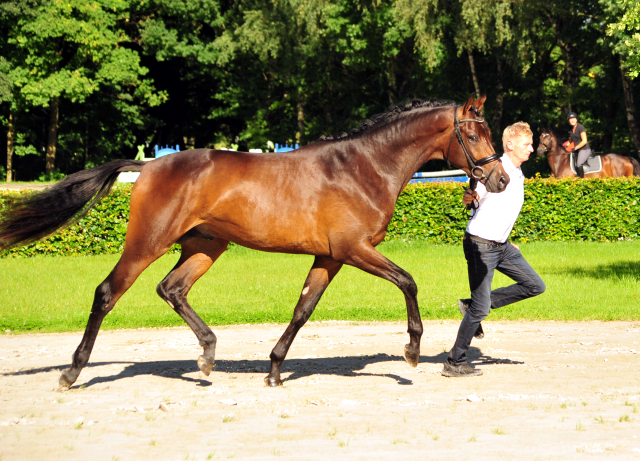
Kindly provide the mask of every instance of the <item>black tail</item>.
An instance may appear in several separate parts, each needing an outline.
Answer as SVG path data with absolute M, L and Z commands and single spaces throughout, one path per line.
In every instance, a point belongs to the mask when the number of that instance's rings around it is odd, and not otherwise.
M 634 176 L 640 176 L 640 163 L 634 158 L 630 157 L 630 160 L 633 166 L 633 172 Z
M 9 197 L 0 209 L 3 213 L 0 217 L 0 249 L 6 249 L 19 245 L 24 245 L 43 238 L 68 225 L 82 218 L 103 196 L 109 192 L 116 180 L 119 173 L 126 171 L 141 171 L 146 162 L 133 160 L 118 160 L 101 166 L 75 173 L 41 192 L 35 193 L 20 197 Z

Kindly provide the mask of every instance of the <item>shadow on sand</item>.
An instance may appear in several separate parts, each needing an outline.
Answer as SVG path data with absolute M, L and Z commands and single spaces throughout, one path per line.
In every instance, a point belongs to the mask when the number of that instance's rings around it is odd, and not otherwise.
M 209 379 L 195 378 L 185 375 L 199 371 L 195 360 L 169 360 L 167 361 L 132 362 L 117 361 L 88 363 L 87 367 L 95 367 L 122 364 L 127 364 L 123 370 L 114 375 L 94 378 L 85 383 L 71 387 L 76 389 L 81 386 L 85 388 L 98 384 L 112 382 L 141 375 L 151 375 L 181 380 L 194 383 L 199 386 L 211 386 L 216 382 L 215 375 L 221 373 L 261 373 L 265 375 L 269 372 L 270 360 L 218 360 Z M 402 356 L 383 354 L 374 355 L 300 359 L 300 358 L 285 360 L 281 373 L 291 373 L 284 381 L 294 381 L 298 379 L 315 375 L 331 375 L 348 377 L 369 376 L 387 377 L 394 380 L 400 385 L 413 385 L 413 380 L 395 374 L 387 373 L 372 373 L 363 371 L 366 366 L 385 362 L 405 362 Z M 522 364 L 522 362 L 490 357 L 477 348 L 471 347 L 468 354 L 469 360 L 473 365 L 500 364 Z M 48 372 L 66 369 L 70 365 L 64 365 L 1 373 L 0 376 L 13 376 Z M 419 363 L 442 364 L 448 355 L 443 352 L 434 356 L 422 356 Z

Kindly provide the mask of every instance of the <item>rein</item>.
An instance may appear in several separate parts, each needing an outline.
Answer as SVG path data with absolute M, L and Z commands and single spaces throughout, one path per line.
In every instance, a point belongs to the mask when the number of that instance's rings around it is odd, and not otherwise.
M 469 188 L 474 192 L 478 181 L 484 180 L 488 180 L 496 169 L 498 162 L 492 168 L 487 176 L 482 166 L 497 160 L 499 161 L 503 154 L 496 153 L 478 160 L 474 160 L 469 151 L 464 141 L 460 128 L 460 123 L 472 122 L 484 124 L 484 118 L 476 118 L 462 119 L 458 120 L 457 115 L 457 110 L 461 105 L 454 107 L 454 130 L 452 133 L 447 151 L 446 159 L 449 164 L 449 154 L 454 133 L 466 157 L 469 169 Z M 473 202 L 469 207 L 474 210 L 478 207 Z M 476 109 L 472 108 L 478 117 L 479 115 Z

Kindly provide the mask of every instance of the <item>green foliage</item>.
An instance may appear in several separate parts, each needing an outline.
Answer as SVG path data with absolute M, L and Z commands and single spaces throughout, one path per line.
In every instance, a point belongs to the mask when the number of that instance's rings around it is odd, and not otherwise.
M 54 171 L 50 172 L 46 172 L 41 174 L 38 180 L 40 182 L 52 182 L 59 181 L 65 178 L 66 176 L 65 174 L 61 173 L 59 169 L 57 167 Z
M 629 71 L 629 75 L 634 78 L 640 75 L 640 3 L 636 0 L 624 0 L 621 2 L 616 2 L 616 5 L 610 5 L 619 15 L 621 9 L 622 16 L 617 16 L 618 21 L 610 23 L 607 30 L 607 34 L 614 37 L 616 40 L 615 50 L 622 56 Z
M 524 241 L 597 241 L 636 240 L 640 238 L 640 201 L 638 194 L 640 178 L 599 179 L 584 180 L 576 179 L 563 179 L 527 180 L 525 188 L 525 204 L 512 234 L 514 239 Z
M 134 87 L 134 93 L 153 106 L 161 102 L 162 95 L 155 94 L 149 81 L 139 78 L 148 72 L 146 68 L 140 66 L 140 59 L 136 51 L 122 45 L 128 41 L 128 37 L 117 26 L 118 21 L 128 21 L 128 3 L 124 0 L 103 0 L 91 3 L 81 0 L 45 1 L 39 4 L 34 15 L 19 17 L 7 42 L 15 47 L 11 50 L 23 59 L 13 70 L 11 75 L 14 85 L 18 86 L 23 97 L 34 106 L 48 106 L 52 98 L 63 96 L 74 102 L 83 102 L 88 96 L 106 86 Z
M 55 166 L 66 173 L 82 169 L 92 162 L 103 163 L 104 158 L 123 157 L 118 152 L 124 146 L 133 147 L 136 142 L 134 131 L 150 121 L 144 119 L 145 110 L 163 103 L 167 97 L 163 91 L 156 91 L 152 79 L 145 77 L 149 69 L 141 65 L 138 47 L 127 33 L 130 25 L 131 3 L 127 0 L 99 0 L 92 2 L 81 0 L 9 0 L 0 6 L 0 101 L 4 119 L 10 111 L 14 117 L 14 133 L 15 155 L 19 157 L 43 157 L 45 151 L 44 146 L 59 147 Z M 24 165 L 43 167 L 42 163 L 29 158 L 19 158 L 13 165 L 13 170 L 22 170 Z M 48 107 L 58 107 L 59 121 L 52 124 Z M 27 175 L 19 171 L 20 179 L 32 179 L 38 176 L 39 170 Z M 51 158 L 47 169 L 52 170 Z M 51 130 L 42 130 L 47 124 Z
M 441 183 L 409 184 L 400 196 L 396 205 L 394 215 L 388 227 L 387 240 L 402 240 L 406 241 L 421 240 L 437 243 L 460 243 L 466 226 L 467 213 L 462 204 L 463 187 L 458 183 L 446 182 Z
M 129 216 L 129 199 L 131 191 L 131 186 L 116 187 L 107 198 L 103 199 L 78 223 L 45 239 L 26 246 L 0 252 L 1 256 L 68 255 L 88 255 L 122 253 Z M 14 192 L 0 192 L 0 197 L 16 193 Z
M 608 179 L 530 179 L 525 181 L 525 203 L 510 237 L 515 241 L 527 242 L 540 241 L 589 241 L 608 242 L 640 239 L 640 200 L 637 195 L 640 178 Z M 388 227 L 387 241 L 422 241 L 451 244 L 461 242 L 467 223 L 467 212 L 461 205 L 463 187 L 456 183 L 409 184 L 398 199 L 393 217 Z M 88 255 L 120 253 L 123 248 L 128 221 L 131 186 L 119 186 L 80 222 L 48 238 L 30 245 L 0 252 L 0 257 L 47 255 Z M 16 192 L 0 192 L 0 197 L 7 196 Z
M 511 235 L 511 239 L 524 242 L 539 241 L 611 241 L 640 239 L 640 200 L 638 193 L 640 178 L 627 178 L 597 179 L 584 180 L 576 179 L 528 179 L 525 183 L 525 202 Z M 387 240 L 425 240 L 436 243 L 457 243 L 461 241 L 467 222 L 466 213 L 461 206 L 462 186 L 450 183 L 409 185 L 399 198 L 393 218 L 388 228 Z
M 496 0 L 249 0 L 238 2 L 215 0 L 99 0 L 90 4 L 79 0 L 6 0 L 0 3 L 0 120 L 5 126 L 11 111 L 14 123 L 15 156 L 12 169 L 20 180 L 36 179 L 41 173 L 50 120 L 46 106 L 53 96 L 59 101 L 60 117 L 55 166 L 66 174 L 117 158 L 134 158 L 137 145 L 145 145 L 149 157 L 155 144 L 205 147 L 238 145 L 240 149 L 265 148 L 267 141 L 307 144 L 324 134 L 348 131 L 365 119 L 412 98 L 436 98 L 463 101 L 475 90 L 488 96 L 484 111 L 497 147 L 503 127 L 517 120 L 528 121 L 536 133 L 545 127 L 568 131 L 565 115 L 570 109 L 578 112 L 587 130 L 592 149 L 637 156 L 640 136 L 631 137 L 626 113 L 633 117 L 632 100 L 640 97 L 638 82 L 623 84 L 619 56 L 636 58 L 637 2 L 613 0 L 508 1 Z M 607 37 L 607 25 L 624 24 L 624 28 L 613 28 Z

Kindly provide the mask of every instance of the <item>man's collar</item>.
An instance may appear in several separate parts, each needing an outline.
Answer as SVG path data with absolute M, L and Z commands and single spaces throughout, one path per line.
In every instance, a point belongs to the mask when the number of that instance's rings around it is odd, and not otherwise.
M 513 170 L 517 169 L 513 163 L 511 159 L 507 153 L 505 152 L 501 159 L 501 160 L 503 164 L 503 168 L 511 170 Z

